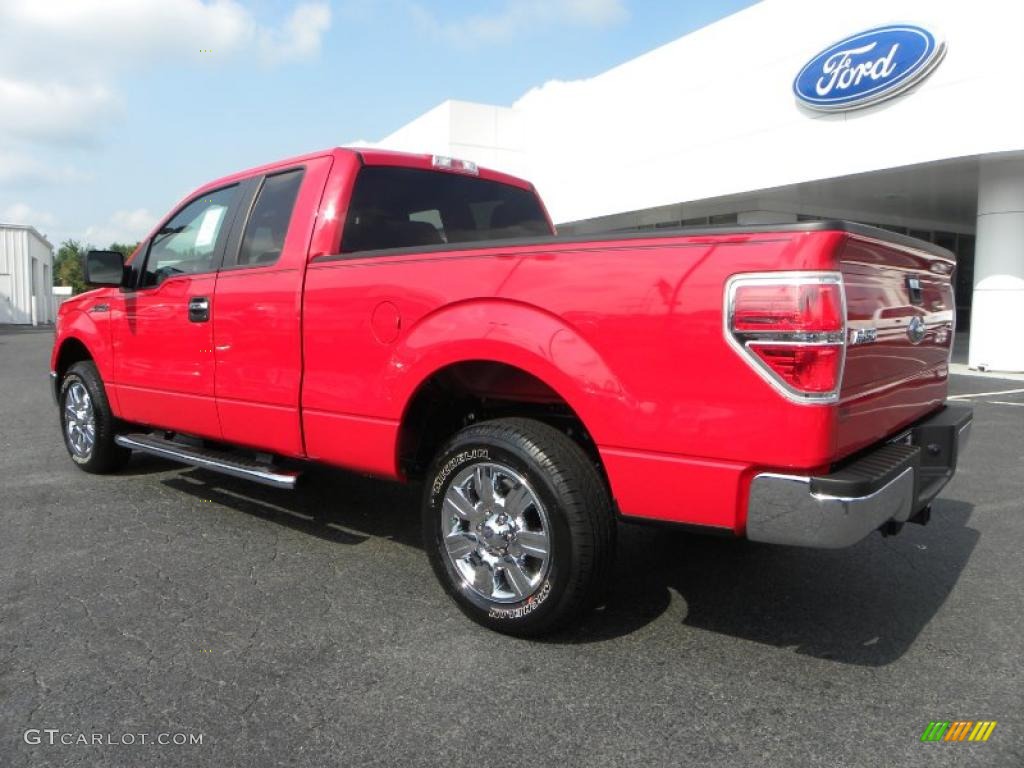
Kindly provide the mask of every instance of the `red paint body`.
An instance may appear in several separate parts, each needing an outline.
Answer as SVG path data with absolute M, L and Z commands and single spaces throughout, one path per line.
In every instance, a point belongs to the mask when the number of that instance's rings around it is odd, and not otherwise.
M 59 371 L 61 350 L 69 339 L 79 340 L 95 359 L 118 416 L 131 421 L 400 479 L 398 437 L 411 400 L 426 380 L 449 365 L 480 360 L 506 364 L 533 375 L 571 407 L 598 447 L 616 502 L 624 515 L 744 530 L 747 484 L 754 473 L 767 470 L 817 471 L 896 432 L 945 401 L 953 318 L 951 259 L 839 231 L 777 231 L 618 238 L 613 235 L 529 244 L 481 243 L 479 247 L 379 253 L 333 260 L 316 257 L 339 252 L 343 224 L 359 163 L 431 169 L 430 157 L 335 150 L 256 169 L 205 185 L 184 202 L 229 183 L 300 165 L 307 168 L 281 257 L 274 266 L 231 269 L 212 274 L 172 277 L 153 290 L 99 289 L 62 304 L 52 366 Z M 877 328 L 877 342 L 847 347 L 840 399 L 827 405 L 791 402 L 769 385 L 727 341 L 723 323 L 725 285 L 733 274 L 798 271 L 842 273 L 849 329 Z M 188 323 L 185 309 L 189 296 L 212 296 L 211 323 Z M 929 334 L 916 346 L 908 342 L 907 325 L 914 314 L 925 318 Z M 905 287 L 908 274 L 921 280 L 923 301 L 912 307 Z M 482 177 L 532 190 L 526 182 L 481 169 Z M 99 303 L 111 306 L 106 315 L 89 311 Z

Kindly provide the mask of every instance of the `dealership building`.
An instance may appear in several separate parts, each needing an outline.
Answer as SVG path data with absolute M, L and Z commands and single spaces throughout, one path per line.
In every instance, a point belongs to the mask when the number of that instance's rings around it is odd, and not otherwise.
M 969 366 L 998 371 L 1024 371 L 1024 87 L 1019 60 L 1024 4 L 1016 0 L 864 0 L 824 4 L 815 0 L 767 0 L 586 80 L 541 83 L 510 106 L 447 101 L 395 131 L 374 146 L 459 157 L 533 180 L 563 234 L 717 224 L 752 225 L 838 218 L 868 223 L 937 243 L 957 253 L 956 297 L 961 331 L 969 329 Z

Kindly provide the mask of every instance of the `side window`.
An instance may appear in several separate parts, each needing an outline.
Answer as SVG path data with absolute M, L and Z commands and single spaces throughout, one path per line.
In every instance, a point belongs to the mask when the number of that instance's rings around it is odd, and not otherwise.
M 213 271 L 216 267 L 215 261 L 218 246 L 226 233 L 225 221 L 238 193 L 238 186 L 234 185 L 204 195 L 188 204 L 166 223 L 154 236 L 150 246 L 141 280 L 141 287 L 157 286 L 169 277 L 180 274 L 198 274 Z
M 238 265 L 263 266 L 275 263 L 281 255 L 289 224 L 303 176 L 302 170 L 295 170 L 270 176 L 265 179 L 257 197 L 243 235 L 237 261 Z

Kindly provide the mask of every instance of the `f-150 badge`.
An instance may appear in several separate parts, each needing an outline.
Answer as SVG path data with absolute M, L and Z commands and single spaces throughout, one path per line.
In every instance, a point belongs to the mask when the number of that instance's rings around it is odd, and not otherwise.
M 877 340 L 877 328 L 859 328 L 857 329 L 852 329 L 849 334 L 849 346 L 872 343 Z

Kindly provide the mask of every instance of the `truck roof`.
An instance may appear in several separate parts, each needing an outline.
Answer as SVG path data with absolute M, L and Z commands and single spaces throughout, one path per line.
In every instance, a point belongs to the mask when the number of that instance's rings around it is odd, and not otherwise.
M 436 170 L 433 159 L 436 155 L 400 152 L 373 148 L 347 147 L 332 148 L 291 157 L 236 172 L 205 183 L 192 191 L 184 200 L 201 193 L 205 190 L 231 183 L 258 174 L 296 165 L 311 159 L 344 153 L 355 153 L 364 165 L 409 167 L 430 170 Z M 478 177 L 535 192 L 533 185 L 527 180 L 487 168 L 477 166 Z

